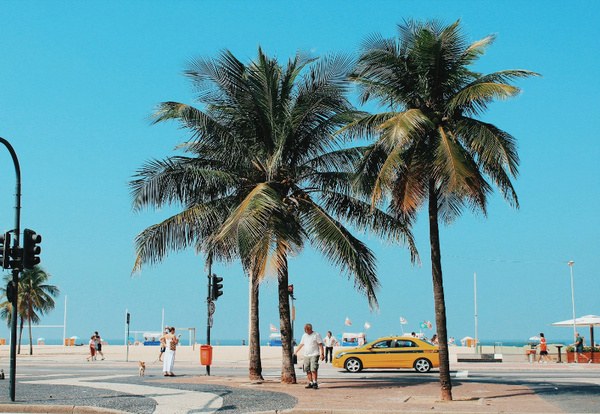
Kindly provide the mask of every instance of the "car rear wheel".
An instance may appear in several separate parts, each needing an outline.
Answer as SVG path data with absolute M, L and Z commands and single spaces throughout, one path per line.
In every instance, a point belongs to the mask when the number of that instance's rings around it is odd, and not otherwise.
M 417 372 L 425 373 L 430 371 L 431 367 L 431 362 L 428 360 L 424 358 L 419 358 L 421 359 L 416 360 L 414 364 L 414 367 Z
M 350 372 L 359 372 L 363 369 L 362 364 L 360 360 L 356 358 L 349 358 L 345 363 L 344 365 L 346 370 Z

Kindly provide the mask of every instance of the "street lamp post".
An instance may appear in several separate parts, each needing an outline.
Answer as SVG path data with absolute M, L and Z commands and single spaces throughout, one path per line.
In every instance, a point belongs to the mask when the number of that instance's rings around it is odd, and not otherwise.
M 23 264 L 21 263 L 11 269 L 13 277 L 12 281 L 14 288 L 14 295 L 11 302 L 12 307 L 11 320 L 10 358 L 10 375 L 9 392 L 11 401 L 15 402 L 16 390 L 16 367 L 17 325 L 17 301 L 18 295 L 19 273 Z M 7 147 L 13 160 L 16 175 L 15 214 L 14 243 L 13 248 L 20 249 L 20 224 L 21 202 L 21 176 L 20 167 L 16 153 L 10 143 L 5 139 L 0 137 L 0 143 Z M 10 244 L 9 239 L 4 242 Z
M 567 263 L 570 268 L 571 282 L 572 298 L 573 318 L 573 322 L 574 336 L 575 338 L 576 330 L 576 320 L 575 322 L 576 316 L 575 308 L 574 295 L 573 272 L 573 267 L 574 261 L 571 261 Z

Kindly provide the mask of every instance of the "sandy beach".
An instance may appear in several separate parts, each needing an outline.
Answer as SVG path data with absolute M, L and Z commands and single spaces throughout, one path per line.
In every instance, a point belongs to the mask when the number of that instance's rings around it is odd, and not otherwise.
M 21 353 L 17 357 L 17 362 L 22 363 L 28 360 L 49 359 L 60 361 L 84 361 L 89 354 L 88 346 L 34 345 L 33 350 L 33 355 L 29 355 L 29 344 L 21 344 Z M 142 346 L 108 345 L 103 345 L 103 352 L 106 359 L 117 362 L 134 361 L 154 362 L 158 357 L 159 346 Z M 227 365 L 247 363 L 248 359 L 248 346 L 212 346 L 213 365 Z M 481 352 L 485 354 L 501 354 L 504 361 L 509 362 L 527 362 L 528 358 L 523 347 L 504 347 L 495 349 L 491 346 L 483 346 Z M 179 346 L 177 352 L 177 361 L 200 365 L 200 351 L 201 343 L 194 346 L 186 345 Z M 281 364 L 281 347 L 261 346 L 261 363 L 266 366 L 277 366 Z M 459 355 L 477 354 L 475 348 L 459 346 L 453 346 L 449 348 L 451 363 L 456 363 Z M 0 360 L 6 361 L 10 356 L 10 345 L 0 345 Z M 557 355 L 555 347 L 550 346 L 549 350 L 552 357 L 556 359 Z M 343 349 L 351 349 L 348 347 L 334 347 L 334 353 Z

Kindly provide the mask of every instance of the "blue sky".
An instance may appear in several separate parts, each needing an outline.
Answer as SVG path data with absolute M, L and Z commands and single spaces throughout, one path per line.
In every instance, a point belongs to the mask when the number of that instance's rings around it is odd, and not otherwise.
M 193 93 L 181 72 L 189 58 L 214 55 L 226 47 L 242 60 L 254 58 L 258 45 L 284 61 L 299 48 L 319 55 L 334 51 L 354 53 L 362 39 L 375 31 L 391 37 L 401 20 L 440 18 L 448 24 L 458 19 L 473 42 L 493 32 L 499 36 L 475 69 L 483 73 L 506 69 L 529 69 L 544 76 L 518 82 L 524 93 L 515 99 L 493 104 L 484 119 L 510 132 L 519 141 L 520 175 L 515 183 L 522 207 L 513 211 L 498 195 L 490 199 L 488 218 L 466 212 L 458 221 L 441 230 L 442 253 L 449 336 L 474 336 L 474 276 L 477 272 L 479 338 L 491 340 L 512 339 L 524 340 L 543 331 L 549 339 L 570 339 L 572 331 L 548 323 L 572 318 L 569 260 L 574 260 L 576 315 L 600 314 L 598 275 L 599 148 L 597 133 L 600 47 L 599 4 L 591 2 L 339 1 L 324 2 L 154 1 L 138 2 L 0 1 L 0 136 L 11 142 L 19 157 L 22 173 L 22 228 L 32 228 L 43 236 L 42 264 L 62 291 L 56 310 L 42 320 L 44 325 L 63 324 L 64 296 L 68 295 L 67 336 L 86 337 L 97 330 L 108 339 L 123 339 L 126 308 L 131 314 L 131 330 L 159 330 L 163 308 L 167 325 L 196 328 L 199 337 L 206 337 L 206 277 L 203 258 L 190 251 L 171 255 L 162 265 L 144 268 L 141 275 L 130 277 L 134 256 L 133 240 L 140 231 L 174 213 L 176 209 L 133 214 L 127 183 L 145 160 L 173 155 L 173 148 L 187 136 L 173 124 L 151 126 L 147 118 L 157 103 L 170 100 L 192 103 Z M 296 288 L 297 337 L 303 323 L 312 322 L 318 332 L 362 331 L 365 320 L 370 322 L 369 338 L 419 329 L 419 322 L 434 320 L 427 222 L 423 214 L 414 230 L 423 264 L 414 268 L 405 249 L 362 236 L 377 253 L 381 285 L 379 312 L 370 312 L 367 301 L 339 271 L 309 249 L 290 261 L 290 280 Z M 213 268 L 224 279 L 225 294 L 218 300 L 212 339 L 246 339 L 248 320 L 248 284 L 238 264 Z M 12 228 L 14 221 L 14 171 L 8 151 L 0 147 L 0 230 Z M 271 278 L 261 288 L 261 335 L 267 339 L 270 324 L 278 325 L 276 282 Z M 62 338 L 62 329 L 36 329 L 33 336 Z M 0 337 L 8 337 L 8 328 L 0 325 Z M 400 315 L 410 323 L 401 328 Z M 354 325 L 344 326 L 346 316 Z

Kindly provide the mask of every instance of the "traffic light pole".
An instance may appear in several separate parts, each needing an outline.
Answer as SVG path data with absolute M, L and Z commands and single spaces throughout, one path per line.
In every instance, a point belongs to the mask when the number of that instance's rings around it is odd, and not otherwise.
M 18 291 L 19 275 L 21 264 L 13 268 L 12 273 L 15 292 L 11 302 L 12 309 L 11 318 L 10 360 L 10 376 L 9 391 L 11 401 L 15 402 L 16 369 L 17 315 L 16 308 L 17 310 Z M 16 175 L 15 206 L 14 248 L 19 248 L 20 240 L 20 222 L 21 200 L 21 175 L 20 168 L 17 156 L 11 144 L 6 140 L 0 137 L 0 143 L 4 144 L 8 149 L 10 153 L 14 163 Z M 5 242 L 10 244 L 10 241 L 6 240 Z
M 211 283 L 212 267 L 212 260 L 210 260 L 208 267 L 208 284 L 207 307 L 207 345 L 211 345 L 210 333 L 212 316 L 211 311 L 211 306 L 213 305 L 212 300 L 212 287 Z M 206 365 L 206 375 L 210 377 L 210 365 Z

